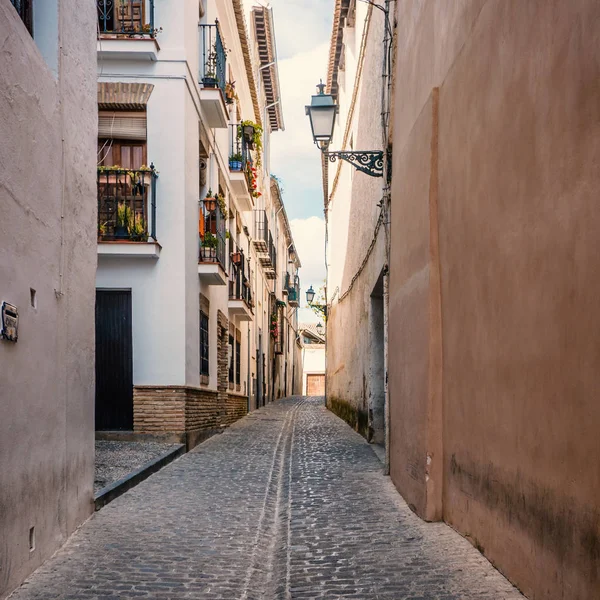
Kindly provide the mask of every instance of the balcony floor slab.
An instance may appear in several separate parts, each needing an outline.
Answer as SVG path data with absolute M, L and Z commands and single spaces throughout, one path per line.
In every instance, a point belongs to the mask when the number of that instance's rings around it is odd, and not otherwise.
M 148 242 L 120 241 L 100 241 L 98 245 L 97 253 L 99 257 L 117 257 L 140 258 L 145 258 L 158 259 L 162 248 L 160 244 L 156 241 Z

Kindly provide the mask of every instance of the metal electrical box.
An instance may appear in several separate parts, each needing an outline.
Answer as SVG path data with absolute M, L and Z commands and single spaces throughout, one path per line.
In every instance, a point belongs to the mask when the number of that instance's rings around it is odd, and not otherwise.
M 0 338 L 8 341 L 17 342 L 18 336 L 18 312 L 17 307 L 4 301 L 1 307 L 1 317 Z

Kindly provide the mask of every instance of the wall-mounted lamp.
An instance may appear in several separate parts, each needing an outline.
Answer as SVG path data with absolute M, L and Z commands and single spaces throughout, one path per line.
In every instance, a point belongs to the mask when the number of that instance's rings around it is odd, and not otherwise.
M 356 169 L 373 177 L 382 177 L 384 172 L 384 151 L 327 151 L 333 135 L 336 117 L 339 111 L 339 106 L 335 104 L 332 94 L 324 94 L 325 84 L 321 82 L 317 85 L 318 93 L 312 96 L 311 104 L 305 107 L 306 113 L 309 118 L 314 142 L 328 159 L 332 162 L 339 158 L 352 164 Z

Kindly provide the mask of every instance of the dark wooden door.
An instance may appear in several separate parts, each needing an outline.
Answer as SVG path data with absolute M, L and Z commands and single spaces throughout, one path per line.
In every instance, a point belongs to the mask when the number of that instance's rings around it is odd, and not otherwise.
M 96 295 L 96 393 L 95 408 L 96 430 L 133 430 L 133 387 L 132 364 L 132 308 L 130 291 L 111 291 L 97 290 Z

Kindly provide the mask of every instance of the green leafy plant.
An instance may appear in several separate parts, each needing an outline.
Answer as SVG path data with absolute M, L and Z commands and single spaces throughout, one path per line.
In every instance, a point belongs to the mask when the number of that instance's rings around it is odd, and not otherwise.
M 256 153 L 256 163 L 257 167 L 261 167 L 262 147 L 263 149 L 262 142 L 263 127 L 250 120 L 243 120 L 238 127 L 238 137 L 240 140 L 243 136 L 243 131 L 244 127 L 252 127 L 254 131 L 253 130 L 252 142 L 254 146 Z
M 230 161 L 238 162 L 242 162 L 242 158 L 243 158 L 241 153 L 233 153 L 235 154 L 231 154 L 229 158 Z
M 135 215 L 131 212 L 128 227 L 128 232 L 131 238 L 135 240 L 143 240 L 147 235 L 147 225 L 146 221 L 143 216 L 139 214 Z
M 227 207 L 226 205 L 224 196 L 221 194 L 217 194 L 217 199 L 222 215 L 225 216 L 228 214 Z
M 107 232 L 107 222 L 99 222 L 98 225 L 98 236 L 101 237 L 105 236 Z
M 117 227 L 129 227 L 132 217 L 132 212 L 129 206 L 124 203 L 119 203 L 117 207 Z
M 216 236 L 210 232 L 206 232 L 203 237 L 202 242 L 202 246 L 206 248 L 212 248 L 216 249 L 218 244 L 218 241 Z

